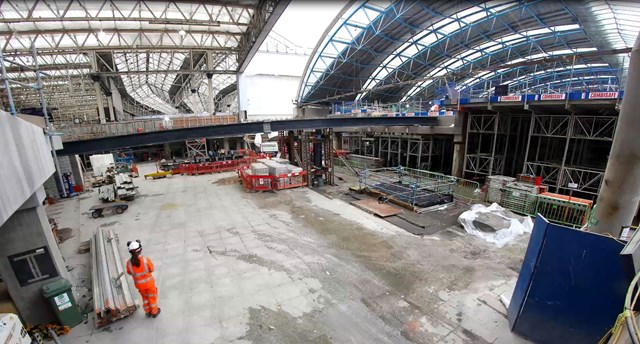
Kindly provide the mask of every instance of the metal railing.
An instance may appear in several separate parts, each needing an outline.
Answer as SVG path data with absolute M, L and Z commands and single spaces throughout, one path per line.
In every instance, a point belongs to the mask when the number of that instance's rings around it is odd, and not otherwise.
M 504 208 L 519 214 L 535 217 L 537 213 L 541 215 L 550 222 L 576 228 L 580 228 L 586 225 L 592 210 L 592 204 L 580 200 L 563 199 L 542 194 L 534 194 L 505 188 L 499 203 Z
M 105 137 L 116 136 L 140 133 L 174 129 L 229 124 L 238 123 L 238 118 L 234 115 L 217 115 L 213 116 L 195 116 L 173 117 L 168 121 L 161 119 L 150 119 L 121 122 L 116 122 L 101 124 L 90 124 L 66 125 L 56 128 L 56 132 L 61 133 L 63 142 L 77 141 Z
M 453 194 L 455 199 L 468 204 L 473 203 L 479 201 L 480 197 L 481 188 L 479 183 L 474 181 L 458 178 Z
M 457 178 L 441 174 L 428 171 L 399 167 L 394 168 L 366 169 L 359 173 L 359 185 L 361 189 L 366 188 L 377 192 L 388 198 L 413 206 L 419 206 L 426 203 L 434 203 L 441 204 L 444 196 L 450 196 L 452 200 L 454 190 L 457 184 Z

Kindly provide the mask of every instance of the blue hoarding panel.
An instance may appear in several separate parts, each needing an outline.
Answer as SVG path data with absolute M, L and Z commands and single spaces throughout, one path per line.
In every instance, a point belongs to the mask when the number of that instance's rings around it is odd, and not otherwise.
M 615 323 L 617 315 L 622 311 L 625 293 L 632 277 L 626 271 L 624 263 L 620 255 L 623 245 L 612 238 L 548 223 L 544 218 L 537 216 L 534 228 L 508 312 L 509 323 L 514 332 L 537 343 L 597 343 Z

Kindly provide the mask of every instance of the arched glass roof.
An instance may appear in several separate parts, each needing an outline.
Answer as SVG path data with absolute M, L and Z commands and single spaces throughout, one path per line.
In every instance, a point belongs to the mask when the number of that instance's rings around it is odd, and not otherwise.
M 543 86 L 553 92 L 582 83 L 547 81 L 562 70 L 573 70 L 573 76 L 589 83 L 590 89 L 598 85 L 604 88 L 618 87 L 625 78 L 628 61 L 624 59 L 640 30 L 640 24 L 632 19 L 640 14 L 640 3 L 606 0 L 575 2 L 554 0 L 514 1 L 510 0 L 472 1 L 432 1 L 397 1 L 387 5 L 374 7 L 367 1 L 355 2 L 335 24 L 323 42 L 318 45 L 301 84 L 298 100 L 300 104 L 344 100 L 356 100 L 394 102 L 419 98 L 430 99 L 444 86 L 453 87 L 466 95 L 479 95 L 492 86 L 509 83 L 512 93 Z M 354 25 L 353 14 L 364 9 L 375 12 L 376 16 L 367 16 L 368 20 Z M 610 77 L 599 77 L 604 73 Z
M 234 81 L 239 65 L 243 62 L 277 5 L 275 0 L 170 1 L 70 0 L 0 0 L 0 46 L 6 59 L 30 66 L 31 46 L 35 45 L 42 70 L 52 76 L 44 78 L 46 95 L 51 102 L 63 105 L 58 111 L 70 115 L 92 113 L 95 117 L 96 95 L 90 76 L 97 73 L 104 77 L 116 78 L 126 97 L 163 113 L 175 113 L 178 106 L 184 111 L 206 108 L 206 98 L 201 100 L 180 95 L 192 87 L 200 89 L 200 80 L 208 72 L 214 73 L 214 92 L 227 86 Z M 16 100 L 26 99 L 18 107 L 39 106 L 36 93 L 28 90 L 16 89 Z M 26 82 L 34 83 L 33 73 L 11 67 L 8 72 Z M 79 90 L 87 96 L 83 98 L 76 92 L 72 98 L 61 88 L 52 87 L 66 82 L 73 89 Z

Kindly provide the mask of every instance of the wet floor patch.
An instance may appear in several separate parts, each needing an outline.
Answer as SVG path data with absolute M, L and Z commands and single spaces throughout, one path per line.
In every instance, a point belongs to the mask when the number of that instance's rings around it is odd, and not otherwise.
M 165 203 L 160 206 L 160 211 L 171 211 L 176 210 L 181 207 L 177 204 L 173 203 Z
M 212 184 L 217 185 L 234 185 L 239 183 L 239 179 L 238 176 L 233 176 L 229 177 L 218 179 L 212 182 Z
M 69 239 L 74 237 L 73 233 L 73 229 L 71 228 L 65 227 L 67 228 L 62 228 L 58 230 L 58 235 L 59 243 L 62 243 L 68 240 Z

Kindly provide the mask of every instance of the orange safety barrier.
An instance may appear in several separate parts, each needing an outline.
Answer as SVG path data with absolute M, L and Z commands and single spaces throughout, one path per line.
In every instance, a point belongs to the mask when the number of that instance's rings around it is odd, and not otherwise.
M 235 171 L 244 166 L 256 161 L 257 157 L 246 157 L 244 158 L 235 160 L 221 161 L 210 162 L 194 164 L 180 164 L 179 167 L 180 174 L 194 175 L 205 174 L 218 173 L 222 172 Z
M 250 170 L 250 165 L 239 167 L 238 174 L 246 191 L 262 191 L 281 190 L 305 186 L 307 185 L 307 172 L 305 171 L 294 173 L 284 174 L 276 176 L 255 175 L 251 175 Z
M 239 175 L 242 181 L 244 188 L 248 191 L 268 191 L 273 190 L 274 180 L 273 176 L 256 175 L 252 175 L 248 172 L 250 171 L 248 165 L 238 170 Z
M 307 174 L 306 170 L 301 172 L 279 175 L 274 177 L 275 181 L 274 188 L 276 190 L 280 190 L 299 187 L 306 186 L 307 184 Z
M 334 150 L 334 157 L 346 156 L 351 153 L 347 150 Z

